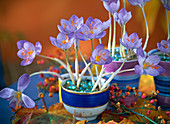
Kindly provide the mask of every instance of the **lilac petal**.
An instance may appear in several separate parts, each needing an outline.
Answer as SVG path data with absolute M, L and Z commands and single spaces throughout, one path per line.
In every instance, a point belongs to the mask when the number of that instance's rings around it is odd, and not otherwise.
M 104 30 L 108 28 L 109 27 L 110 27 L 111 22 L 111 18 L 105 22 L 103 22 L 102 26 L 102 30 Z
M 25 40 L 21 40 L 17 42 L 17 46 L 19 50 L 23 48 L 23 44 L 26 42 L 29 42 Z
M 151 64 L 157 65 L 160 61 L 160 59 L 161 61 L 160 56 L 156 55 L 150 55 L 152 56 L 148 56 L 146 60 L 145 61 L 145 62 L 149 62 Z
M 92 55 L 90 58 L 90 61 L 95 64 L 95 59 Z
M 31 98 L 24 94 L 22 94 L 22 103 L 25 108 L 34 108 L 35 107 L 35 103 Z
M 113 2 L 110 4 L 110 11 L 112 14 L 117 11 L 118 11 L 118 10 L 120 6 L 120 2 L 121 1 L 117 0 L 117 3 Z
M 104 37 L 106 35 L 106 31 L 102 31 L 102 32 L 95 36 L 95 39 L 99 39 Z
M 86 37 L 90 39 L 94 39 L 96 35 L 94 34 L 89 33 L 89 34 L 86 35 Z
M 144 52 L 142 48 L 143 47 L 138 47 L 140 48 L 137 48 L 136 52 L 137 56 L 140 56 L 144 58 L 145 56 Z
M 99 19 L 95 18 L 94 20 L 94 24 L 102 23 Z
M 0 97 L 8 101 L 12 99 L 14 96 L 16 92 L 16 91 L 10 88 L 5 88 L 1 90 L 0 93 Z
M 143 74 L 143 70 L 141 66 L 137 65 L 135 67 L 135 71 L 139 76 Z
M 86 24 L 89 28 L 92 21 L 93 23 L 94 19 L 91 17 L 89 17 L 86 21 L 85 26 Z
M 65 40 L 67 35 L 63 34 L 64 33 L 60 33 L 56 36 L 58 37 L 54 40 L 51 36 L 50 39 L 51 41 L 51 38 L 53 42 L 55 42 L 59 43 L 57 42 Z M 56 40 L 57 41 L 55 41 L 55 40 Z M 54 45 L 54 44 L 53 43 L 53 45 Z
M 127 47 L 127 46 L 121 39 L 120 37 L 120 42 L 123 46 Z
M 62 33 L 67 34 L 67 31 L 66 33 L 62 26 L 58 25 L 57 24 L 58 30 Z
M 93 56 L 99 55 L 100 50 L 104 49 L 104 45 L 102 44 L 97 45 L 99 46 L 95 46 L 97 47 L 93 50 L 92 55 Z
M 15 109 L 17 104 L 17 102 L 15 98 L 11 100 L 9 104 L 9 107 Z
M 106 60 L 105 64 L 108 64 L 112 62 L 112 57 L 109 56 Z
M 25 42 L 24 45 L 24 49 L 27 51 L 34 51 L 35 49 L 35 48 L 33 44 L 29 42 Z
M 62 26 L 64 30 L 66 26 L 71 25 L 72 25 L 71 22 L 68 21 L 64 19 L 60 19 L 62 20 L 59 22 L 61 22 L 61 26 Z
M 50 38 L 49 38 L 51 42 L 54 46 L 57 46 L 57 42 L 56 38 L 50 36 Z
M 39 55 L 41 53 L 42 47 L 41 43 L 40 42 L 36 42 L 35 48 L 36 54 L 37 55 Z
M 84 21 L 83 17 L 81 17 L 77 22 L 77 30 L 81 28 L 81 24 L 82 25 Z
M 17 56 L 22 59 L 26 59 L 27 57 L 27 55 L 23 55 L 24 52 L 25 54 L 25 50 L 23 49 L 22 49 L 17 52 Z
M 87 25 L 83 24 L 82 23 L 81 30 L 83 33 L 84 34 L 86 35 L 87 34 L 90 32 L 90 29 Z
M 158 69 L 156 69 L 149 67 L 145 69 L 146 74 L 148 74 L 152 76 L 158 76 L 159 74 L 160 73 L 156 70 Z
M 84 41 L 87 41 L 88 39 L 85 35 L 80 33 L 77 33 L 75 34 L 77 39 Z
M 124 14 L 123 21 L 124 19 L 124 24 L 126 24 L 131 18 L 132 17 L 131 12 L 128 12 L 125 16 Z
M 58 45 L 59 48 L 64 49 L 69 49 L 71 47 L 75 40 L 75 38 L 71 38 L 68 43 L 63 44 L 65 45 L 60 45 L 60 48 Z
M 93 30 L 93 33 L 91 33 L 96 35 L 102 32 L 102 23 L 99 23 L 94 26 L 96 28 L 91 30 Z
M 18 80 L 17 90 L 21 92 L 23 92 L 25 89 L 25 87 L 26 89 L 30 82 L 30 76 L 28 74 L 24 74 L 21 76 L 20 77 Z
M 166 72 L 166 69 L 165 69 L 159 65 L 155 65 L 160 68 L 157 69 L 157 70 L 159 73 L 160 74 Z
M 112 13 L 111 8 L 109 4 L 109 3 L 104 1 L 103 4 L 103 5 L 108 12 Z
M 165 8 L 169 11 L 170 11 L 170 3 L 169 5 L 165 4 L 163 4 Z
M 69 20 L 71 23 L 71 21 L 75 22 L 79 19 L 76 15 L 72 15 Z
M 34 59 L 28 60 L 28 62 L 25 58 L 25 60 L 22 60 L 20 64 L 22 66 L 26 66 L 32 63 Z
M 67 25 L 69 26 L 66 26 L 65 31 L 69 33 L 71 33 L 75 31 L 76 29 L 77 28 L 71 25 Z
M 143 67 L 143 62 L 145 61 L 145 57 L 139 56 L 138 57 L 138 62 L 141 67 Z

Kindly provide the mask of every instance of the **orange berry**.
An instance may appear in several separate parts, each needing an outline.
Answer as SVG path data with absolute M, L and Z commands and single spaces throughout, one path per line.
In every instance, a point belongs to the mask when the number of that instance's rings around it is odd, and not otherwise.
M 39 59 L 37 62 L 37 64 L 40 64 L 41 63 Z
M 53 94 L 51 93 L 49 93 L 49 97 L 53 97 Z
M 43 93 L 39 93 L 39 98 L 43 98 L 44 96 L 44 94 Z
M 63 69 L 64 69 L 64 65 L 63 67 L 62 65 L 58 68 Z

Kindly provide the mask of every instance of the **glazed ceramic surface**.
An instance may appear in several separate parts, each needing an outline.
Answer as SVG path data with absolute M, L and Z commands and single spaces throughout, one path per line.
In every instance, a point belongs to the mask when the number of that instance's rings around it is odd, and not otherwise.
M 159 64 L 161 66 L 165 69 L 166 69 L 166 72 L 163 73 L 158 76 L 154 77 L 156 91 L 157 89 L 159 92 L 158 96 L 157 94 L 158 105 L 161 105 L 163 107 L 168 107 L 170 111 L 170 62 L 161 61 Z M 155 49 L 153 50 L 151 50 L 148 54 L 150 55 L 159 51 Z
M 63 103 L 67 111 L 72 114 L 75 115 L 77 120 L 93 120 L 97 118 L 97 115 L 101 114 L 106 108 L 109 100 L 109 87 L 102 91 L 93 92 L 89 93 L 83 93 L 77 92 L 70 90 L 67 89 L 62 86 L 65 84 L 64 80 L 61 84 L 61 95 Z M 82 77 L 85 79 L 85 78 L 90 79 L 90 78 L 91 77 L 87 76 Z M 105 81 L 105 79 L 101 79 L 101 82 L 104 83 Z

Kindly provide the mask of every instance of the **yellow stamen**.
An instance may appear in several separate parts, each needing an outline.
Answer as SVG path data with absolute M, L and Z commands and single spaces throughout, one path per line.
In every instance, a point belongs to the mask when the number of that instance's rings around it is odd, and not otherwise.
M 96 56 L 95 59 L 95 64 L 97 60 L 99 63 L 99 61 L 101 57 L 102 56 Z

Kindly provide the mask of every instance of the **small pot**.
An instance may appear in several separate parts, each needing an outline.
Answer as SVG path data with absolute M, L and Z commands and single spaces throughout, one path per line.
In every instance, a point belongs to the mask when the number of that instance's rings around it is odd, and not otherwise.
M 138 89 L 139 84 L 140 76 L 137 75 L 135 71 L 127 71 L 129 72 L 124 72 L 116 75 L 112 80 L 110 85 L 112 85 L 112 83 L 116 83 L 117 85 L 122 91 L 124 93 L 128 91 L 127 88 L 127 86 L 129 86 L 133 88 L 134 86 L 136 90 L 137 89 Z M 106 66 L 105 72 L 107 73 L 114 72 L 121 66 L 123 62 L 121 61 L 112 61 L 111 63 L 104 66 L 105 68 Z M 122 72 L 122 70 L 131 69 L 135 67 L 135 65 L 138 65 L 138 60 L 129 60 L 131 61 L 126 61 L 121 70 Z M 134 102 L 138 99 L 133 95 L 128 97 L 127 98 L 126 96 L 125 101 L 129 101 L 124 104 L 128 105 L 131 105 L 131 102 Z M 111 76 L 109 75 L 110 76 L 106 76 L 106 80 L 107 79 Z
M 168 109 L 166 108 L 170 109 L 170 62 L 160 61 L 159 65 L 163 67 L 163 68 L 167 71 L 155 77 L 154 78 L 155 86 L 156 90 L 160 91 L 159 92 L 159 94 L 157 96 L 157 102 L 158 106 L 160 106 L 164 109 Z M 155 53 L 159 51 L 155 49 L 153 50 L 151 50 L 148 54 L 150 55 Z
M 100 114 L 106 109 L 109 99 L 109 85 L 105 90 L 101 91 L 86 93 L 81 93 L 70 90 L 67 89 L 62 86 L 67 82 L 65 81 L 64 80 L 61 84 L 61 95 L 63 104 L 67 111 L 75 116 L 77 120 L 95 120 L 99 114 Z M 88 76 L 84 76 L 83 79 L 89 79 L 92 77 Z M 105 81 L 105 79 L 101 79 L 101 83 L 104 83 Z M 69 77 L 69 75 L 67 73 L 65 76 Z M 95 79 L 96 81 L 96 78 Z

